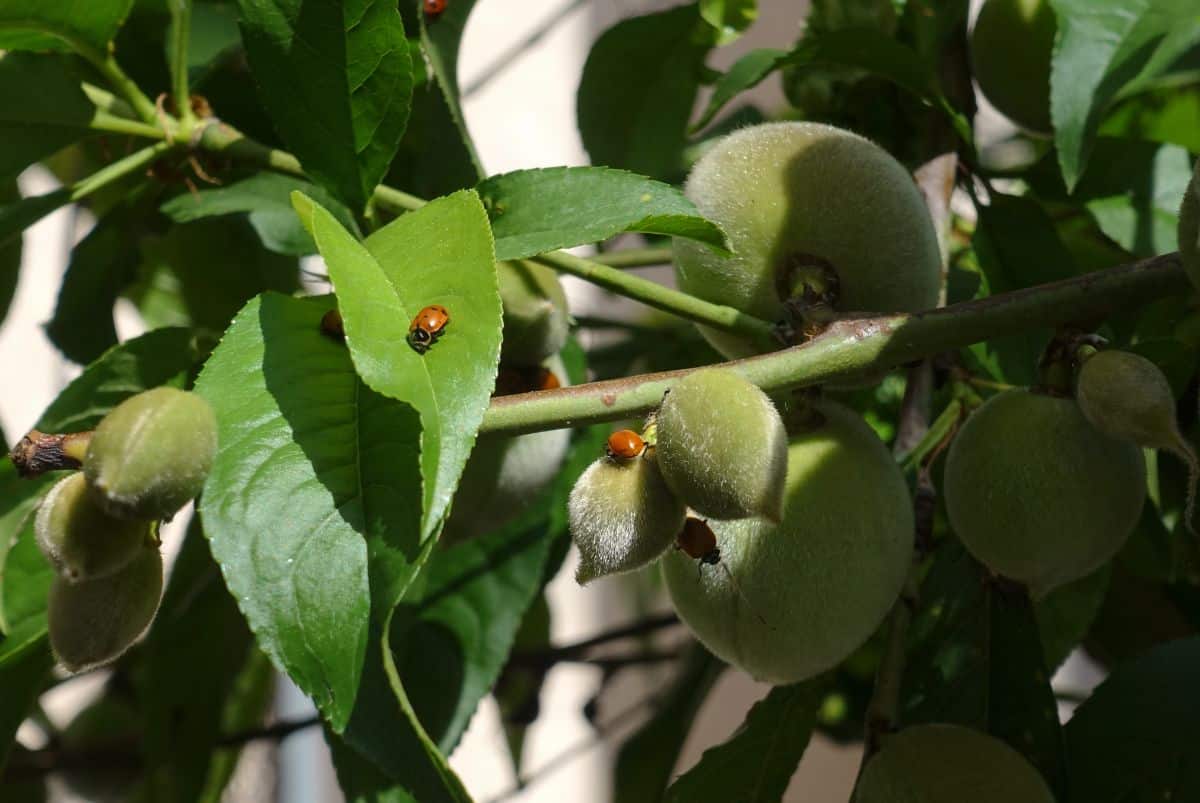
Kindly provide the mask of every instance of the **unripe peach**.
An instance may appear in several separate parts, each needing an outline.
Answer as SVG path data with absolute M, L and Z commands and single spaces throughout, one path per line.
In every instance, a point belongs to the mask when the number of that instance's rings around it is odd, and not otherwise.
M 911 564 L 914 525 L 909 488 L 887 448 L 854 411 L 828 400 L 814 404 L 820 424 L 793 438 L 789 451 L 782 521 L 777 526 L 760 519 L 707 522 L 717 535 L 721 561 L 715 566 L 700 565 L 682 550 L 669 553 L 662 560 L 663 574 L 676 611 L 695 636 L 716 655 L 761 680 L 782 685 L 809 678 L 838 664 L 874 632 L 897 598 Z
M 1013 389 L 990 399 L 968 419 L 950 447 L 945 470 L 944 496 L 951 525 L 970 553 L 996 573 L 1025 584 L 1037 598 L 1062 585 L 1090 573 L 1106 562 L 1122 547 L 1138 520 L 1146 492 L 1144 458 L 1138 446 L 1106 436 L 1089 423 L 1074 400 Z
M 211 406 L 199 395 L 168 387 L 159 387 L 139 394 L 122 402 L 103 419 L 92 437 L 84 463 L 84 473 L 97 501 L 113 516 L 138 519 L 168 519 L 200 492 L 215 458 L 217 442 L 217 424 Z
M 796 296 L 804 276 L 813 277 L 835 296 L 833 310 L 844 312 L 915 311 L 935 307 L 940 290 L 941 262 L 936 233 L 922 197 L 908 171 L 882 148 L 856 134 L 823 124 L 807 122 L 777 122 L 743 128 L 721 139 L 694 165 L 685 192 L 704 216 L 721 226 L 728 235 L 734 254 L 725 258 L 688 239 L 675 239 L 676 274 L 680 289 L 711 302 L 728 305 L 767 321 L 785 319 L 784 302 Z M 702 327 L 703 336 L 728 358 L 754 354 L 755 346 L 727 333 Z
M 983 94 L 1003 114 L 1022 127 L 1035 132 L 1048 132 L 1052 129 L 1050 105 L 1051 92 L 1050 85 L 1052 54 L 1057 27 L 1055 12 L 1048 0 L 987 0 L 981 8 L 970 38 L 971 58 L 975 77 Z
M 565 294 L 554 270 L 533 262 L 522 260 L 497 263 L 497 272 L 504 319 L 503 326 L 502 359 L 507 363 L 519 365 L 538 365 L 546 358 L 561 351 L 568 337 L 569 319 Z
M 580 476 L 570 495 L 568 509 L 571 536 L 580 553 L 581 561 L 575 578 L 581 585 L 601 576 L 635 570 L 648 564 L 670 547 L 684 522 L 685 509 L 664 481 L 651 449 L 643 455 L 629 460 L 617 460 L 607 457 L 597 460 Z
M 108 515 L 92 498 L 82 473 L 75 473 L 60 481 L 53 487 L 41 504 L 35 522 L 37 542 L 43 553 L 63 577 L 72 582 L 91 580 L 110 574 L 127 565 L 151 538 L 151 522 L 143 520 L 119 519 Z
M 787 434 L 779 414 L 765 392 L 729 369 L 704 369 L 690 374 L 675 385 L 664 399 L 657 417 L 657 458 L 665 480 L 680 499 L 699 514 L 720 519 L 745 518 L 758 515 L 777 521 L 781 515 L 787 460 Z
M 83 672 L 115 660 L 144 634 L 153 620 L 161 597 L 163 581 L 163 564 L 157 545 L 147 544 L 129 564 L 115 573 L 91 581 L 71 583 L 60 577 L 55 579 L 51 587 L 48 610 L 48 625 L 51 647 L 62 666 L 72 673 Z
M 868 761 L 858 782 L 854 803 L 1028 803 L 1055 803 L 1054 797 L 1041 774 L 1023 756 L 1003 742 L 985 733 L 957 725 L 931 724 L 911 727 L 886 737 L 881 751 Z

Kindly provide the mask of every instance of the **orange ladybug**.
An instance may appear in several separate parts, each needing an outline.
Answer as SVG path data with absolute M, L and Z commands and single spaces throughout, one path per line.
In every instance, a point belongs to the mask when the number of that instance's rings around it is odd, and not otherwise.
M 502 396 L 542 390 L 551 390 L 561 387 L 560 381 L 553 371 L 544 367 L 523 367 L 501 366 L 498 372 L 493 396 Z
M 438 305 L 430 305 L 423 308 L 414 318 L 410 325 L 407 341 L 412 348 L 419 354 L 424 354 L 440 337 L 449 323 L 450 317 L 445 307 Z
M 676 537 L 675 549 L 684 551 L 689 557 L 699 560 L 701 564 L 716 565 L 720 560 L 720 552 L 716 536 L 705 520 L 688 516 L 683 527 Z
M 321 332 L 328 337 L 339 342 L 344 341 L 345 337 L 344 323 L 342 317 L 337 309 L 331 309 L 324 314 L 321 320 L 320 325 Z
M 645 451 L 646 445 L 642 437 L 632 430 L 621 430 L 612 433 L 609 437 L 606 444 L 606 454 L 610 459 L 631 460 L 640 456 Z
M 551 390 L 561 388 L 561 382 L 555 373 L 546 367 L 540 368 L 540 374 L 536 386 L 536 390 Z
M 448 4 L 448 0 L 423 0 L 423 11 L 426 19 L 431 20 L 435 19 L 441 15 L 446 9 Z

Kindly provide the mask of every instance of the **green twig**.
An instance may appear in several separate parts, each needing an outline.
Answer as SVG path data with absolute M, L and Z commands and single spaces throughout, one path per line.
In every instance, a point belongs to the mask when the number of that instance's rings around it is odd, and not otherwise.
M 673 250 L 668 247 L 629 249 L 599 254 L 591 257 L 591 261 L 616 268 L 631 268 L 646 267 L 670 264 L 673 260 Z
M 819 384 L 885 369 L 948 350 L 1030 329 L 1091 322 L 1165 297 L 1191 292 L 1179 255 L 1174 253 L 1058 282 L 924 312 L 838 321 L 811 342 L 773 353 L 725 363 L 769 393 Z M 638 417 L 658 406 L 664 393 L 680 378 L 696 368 L 586 384 L 557 390 L 495 398 L 486 414 L 481 431 L 514 434 Z
M 171 17 L 170 35 L 171 41 L 171 68 L 173 93 L 177 115 L 184 131 L 190 131 L 195 123 L 195 116 L 191 107 L 188 72 L 188 52 L 192 5 L 191 0 L 168 0 Z
M 155 105 L 142 91 L 135 81 L 124 72 L 111 52 L 103 52 L 73 41 L 72 46 L 86 59 L 93 64 L 120 96 L 128 102 L 142 121 L 157 128 L 160 124 L 158 111 Z
M 89 128 L 96 131 L 152 138 L 156 137 L 156 132 L 162 132 L 159 128 L 142 122 L 115 115 L 103 110 L 97 110 L 89 124 Z
M 78 182 L 70 188 L 69 201 L 78 201 L 107 186 L 147 167 L 161 156 L 176 147 L 173 143 L 164 141 L 143 148 L 103 168 Z

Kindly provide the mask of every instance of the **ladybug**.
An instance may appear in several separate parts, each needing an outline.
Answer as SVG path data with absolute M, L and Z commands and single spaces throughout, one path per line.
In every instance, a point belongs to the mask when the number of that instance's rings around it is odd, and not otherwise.
M 344 341 L 345 337 L 344 323 L 342 317 L 337 309 L 331 309 L 323 315 L 320 324 L 320 329 L 323 334 L 332 339 L 339 342 Z
M 715 565 L 720 562 L 720 552 L 715 533 L 705 520 L 692 517 L 688 517 L 676 538 L 675 549 L 684 551 L 689 557 L 699 560 L 700 564 Z
M 540 371 L 536 384 L 536 390 L 553 390 L 561 387 L 561 382 L 556 374 L 548 368 L 542 367 Z
M 423 308 L 414 318 L 410 325 L 407 340 L 408 344 L 419 354 L 424 354 L 440 337 L 449 323 L 450 317 L 445 307 L 438 305 L 430 305 Z
M 498 372 L 493 396 L 503 396 L 542 390 L 553 390 L 561 387 L 560 379 L 549 369 L 544 367 L 523 367 L 501 366 Z
M 632 430 L 620 430 L 611 434 L 607 440 L 605 449 L 608 457 L 615 460 L 632 460 L 642 455 L 646 448 L 646 444 L 642 437 Z
M 433 20 L 439 17 L 446 9 L 448 4 L 448 0 L 423 0 L 423 11 L 427 20 Z

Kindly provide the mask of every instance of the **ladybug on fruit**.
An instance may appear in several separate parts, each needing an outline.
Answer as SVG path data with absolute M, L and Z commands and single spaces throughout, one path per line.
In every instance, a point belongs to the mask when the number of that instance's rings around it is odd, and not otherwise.
M 620 430 L 611 434 L 607 440 L 605 450 L 608 457 L 614 460 L 632 460 L 642 455 L 646 448 L 646 444 L 642 437 L 632 430 Z

